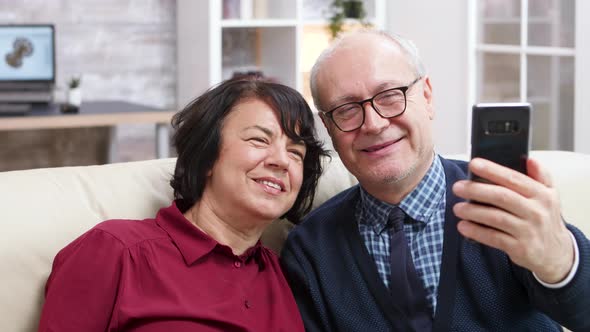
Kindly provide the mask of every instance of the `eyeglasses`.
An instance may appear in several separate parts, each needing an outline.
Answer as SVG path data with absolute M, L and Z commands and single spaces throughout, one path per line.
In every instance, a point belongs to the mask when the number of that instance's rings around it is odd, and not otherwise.
M 405 112 L 407 103 L 406 96 L 406 92 L 423 77 L 417 77 L 413 82 L 406 86 L 389 89 L 382 91 L 370 98 L 357 102 L 351 102 L 338 106 L 327 112 L 322 114 L 331 119 L 338 129 L 344 132 L 348 132 L 353 131 L 361 127 L 365 121 L 365 114 L 363 106 L 365 103 L 370 102 L 373 109 L 383 118 L 391 118 L 399 116 Z

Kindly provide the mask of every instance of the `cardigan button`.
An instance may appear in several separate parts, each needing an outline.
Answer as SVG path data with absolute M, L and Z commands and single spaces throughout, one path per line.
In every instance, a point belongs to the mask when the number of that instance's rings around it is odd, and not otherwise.
M 241 262 L 239 261 L 234 261 L 234 265 L 236 268 L 240 268 L 241 266 Z

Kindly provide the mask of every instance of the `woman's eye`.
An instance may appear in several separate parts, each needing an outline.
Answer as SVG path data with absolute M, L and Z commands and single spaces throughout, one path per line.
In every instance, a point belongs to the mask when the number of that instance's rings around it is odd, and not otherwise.
M 254 137 L 249 139 L 257 142 L 264 143 L 265 143 L 266 145 L 267 141 L 265 138 L 259 137 Z
M 301 152 L 297 150 L 293 150 L 289 152 L 294 155 L 299 159 L 302 160 L 304 159 L 304 154 Z

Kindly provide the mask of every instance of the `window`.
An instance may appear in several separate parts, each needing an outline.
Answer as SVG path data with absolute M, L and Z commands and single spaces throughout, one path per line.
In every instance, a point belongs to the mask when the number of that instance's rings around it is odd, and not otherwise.
M 577 0 L 476 0 L 471 10 L 472 42 L 471 81 L 474 87 L 470 94 L 473 103 L 480 102 L 501 102 L 528 101 L 533 105 L 532 122 L 532 148 L 536 150 L 545 149 L 574 150 L 575 74 L 576 38 L 575 34 L 576 20 L 575 9 Z

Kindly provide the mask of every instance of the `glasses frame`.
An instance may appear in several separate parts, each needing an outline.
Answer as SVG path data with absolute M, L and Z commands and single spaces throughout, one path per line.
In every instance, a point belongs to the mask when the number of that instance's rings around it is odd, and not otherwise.
M 418 76 L 415 80 L 406 86 L 399 87 L 388 89 L 381 91 L 370 98 L 361 101 L 355 102 L 348 102 L 335 107 L 328 111 L 322 113 L 325 117 L 329 118 L 340 131 L 345 132 L 351 132 L 361 128 L 364 124 L 366 118 L 365 114 L 364 103 L 370 102 L 371 106 L 376 113 L 383 118 L 389 119 L 397 117 L 403 114 L 407 107 L 407 97 L 406 92 L 415 84 L 422 79 L 422 76 Z M 380 95 L 387 92 L 394 91 L 392 90 L 397 90 L 401 91 L 404 97 L 404 106 L 403 110 L 399 113 L 391 116 L 385 116 L 381 114 L 378 108 L 374 103 L 374 99 Z M 353 129 L 343 130 L 336 122 L 333 117 L 333 112 L 339 108 L 352 104 L 359 105 L 362 110 L 362 120 L 359 126 Z

